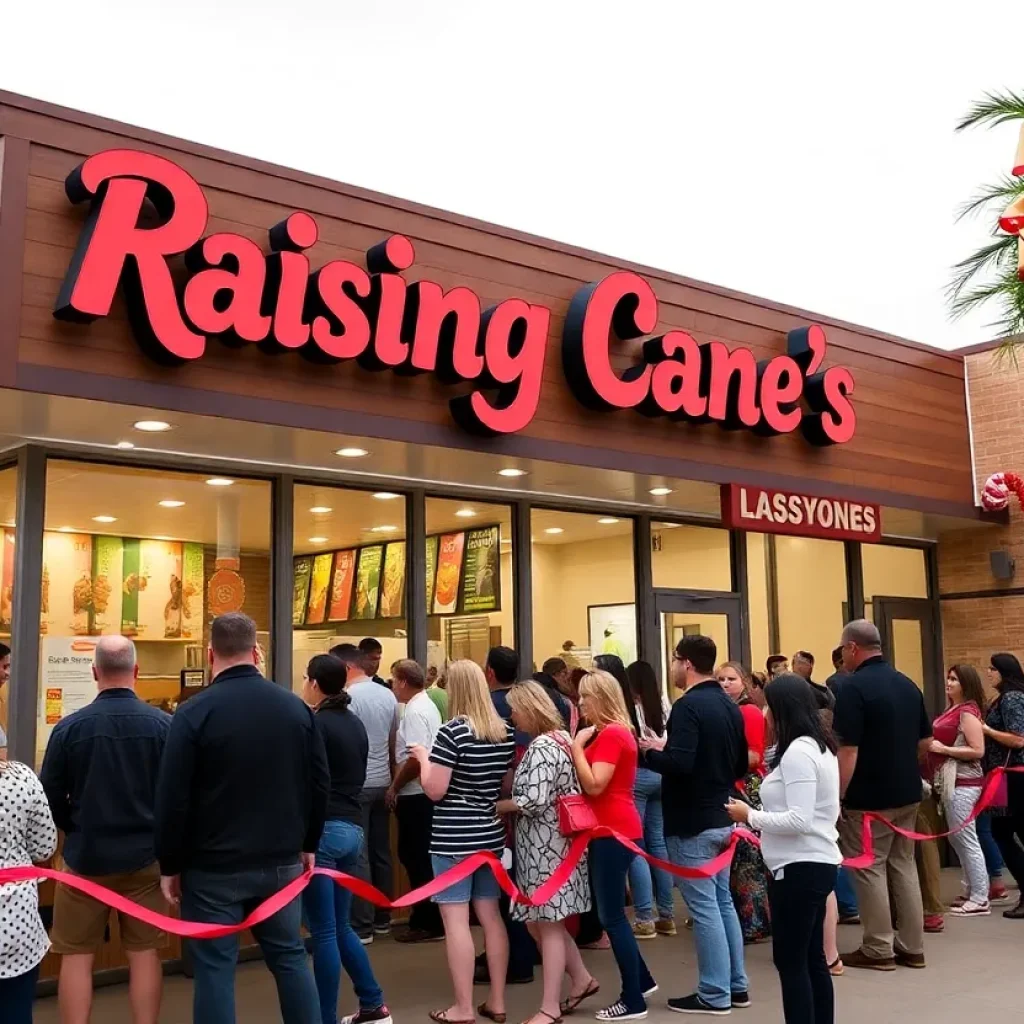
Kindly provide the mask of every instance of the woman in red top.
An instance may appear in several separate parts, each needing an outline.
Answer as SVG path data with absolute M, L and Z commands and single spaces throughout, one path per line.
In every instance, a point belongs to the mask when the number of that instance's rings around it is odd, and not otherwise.
M 633 842 L 642 838 L 642 825 L 632 796 L 638 761 L 637 739 L 618 682 L 606 672 L 594 671 L 583 677 L 580 684 L 580 711 L 592 725 L 578 732 L 573 744 L 573 758 L 582 789 L 587 794 L 599 824 L 609 827 Z M 601 923 L 609 937 L 622 980 L 620 999 L 595 1014 L 599 1021 L 623 1021 L 647 1017 L 646 998 L 658 989 L 639 951 L 638 945 L 625 911 L 626 876 L 634 854 L 613 837 L 603 837 L 590 841 L 589 852 L 594 894 Z M 573 1010 L 579 1001 L 563 1007 L 563 1013 Z

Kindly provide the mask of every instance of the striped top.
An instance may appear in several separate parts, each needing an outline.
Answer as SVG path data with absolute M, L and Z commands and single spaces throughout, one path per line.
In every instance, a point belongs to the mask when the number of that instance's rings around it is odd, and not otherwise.
M 507 740 L 498 743 L 477 739 L 465 719 L 454 719 L 441 726 L 436 735 L 430 757 L 431 762 L 450 768 L 452 773 L 447 793 L 434 807 L 430 854 L 460 858 L 479 851 L 489 850 L 501 856 L 505 844 L 505 827 L 496 814 L 496 803 L 499 797 L 502 781 L 512 763 L 515 751 L 513 727 L 507 726 Z

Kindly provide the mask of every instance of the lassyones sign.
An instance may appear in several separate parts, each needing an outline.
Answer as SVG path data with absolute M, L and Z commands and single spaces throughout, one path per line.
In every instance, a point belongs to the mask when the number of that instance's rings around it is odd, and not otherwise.
M 505 435 L 525 428 L 538 409 L 551 315 L 549 308 L 512 297 L 484 310 L 477 294 L 467 287 L 445 288 L 426 279 L 408 283 L 401 274 L 412 266 L 416 255 L 410 239 L 394 234 L 366 251 L 366 267 L 335 259 L 314 269 L 306 253 L 318 242 L 319 227 L 311 215 L 297 211 L 269 229 L 269 253 L 245 236 L 222 231 L 205 236 L 210 210 L 202 188 L 185 170 L 165 158 L 134 150 L 109 150 L 90 157 L 69 175 L 65 188 L 71 202 L 92 204 L 53 313 L 60 320 L 87 322 L 109 314 L 119 284 L 123 286 L 135 335 L 150 357 L 171 364 L 200 358 L 212 337 L 233 345 L 256 344 L 271 354 L 292 350 L 319 364 L 355 359 L 364 369 L 409 374 L 431 373 L 445 383 L 472 383 L 473 389 L 450 400 L 453 417 L 467 430 Z M 758 362 L 750 351 L 714 341 L 701 344 L 684 331 L 671 330 L 633 347 L 638 359 L 622 373 L 612 359 L 614 345 L 654 334 L 659 320 L 658 300 L 649 283 L 635 273 L 619 271 L 580 289 L 570 303 L 563 330 L 562 359 L 568 385 L 580 402 L 593 409 L 633 409 L 645 415 L 702 422 L 769 435 L 800 431 L 814 445 L 848 442 L 854 433 L 853 374 L 845 367 L 822 368 L 827 346 L 824 330 L 814 325 L 789 332 L 786 354 Z M 186 276 L 175 272 L 182 257 Z
M 721 505 L 723 525 L 732 528 L 763 532 L 866 542 L 881 540 L 881 510 L 877 504 L 833 498 L 820 497 L 757 487 L 729 484 L 721 487 Z

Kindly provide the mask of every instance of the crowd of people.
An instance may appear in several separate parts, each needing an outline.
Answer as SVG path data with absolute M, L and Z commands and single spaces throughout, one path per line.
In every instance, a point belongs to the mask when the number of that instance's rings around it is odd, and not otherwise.
M 565 863 L 574 834 L 596 824 L 615 831 L 594 840 L 557 890 L 537 906 L 509 902 L 486 863 L 417 904 L 394 938 L 405 943 L 445 942 L 453 1002 L 428 1014 L 438 1024 L 505 1023 L 507 984 L 543 977 L 533 1024 L 557 1024 L 600 993 L 580 949 L 610 948 L 622 984 L 595 1016 L 604 1022 L 643 1019 L 658 988 L 640 946 L 676 935 L 675 886 L 685 902 L 698 960 L 694 990 L 666 1001 L 677 1012 L 718 1016 L 751 1005 L 744 944 L 771 939 L 787 1024 L 832 1024 L 835 977 L 849 967 L 877 971 L 925 967 L 924 933 L 943 925 L 931 842 L 916 844 L 889 831 L 876 816 L 910 830 L 935 819 L 927 808 L 940 809 L 963 870 L 963 891 L 948 913 L 974 918 L 1009 900 L 1003 869 L 1024 880 L 1024 775 L 1010 774 L 994 806 L 972 821 L 984 777 L 995 767 L 1024 767 L 1024 672 L 1013 654 L 992 655 L 987 689 L 972 665 L 949 668 L 944 711 L 931 722 L 920 689 L 883 659 L 878 629 L 863 619 L 846 625 L 827 682 L 816 683 L 811 653 L 771 657 L 761 677 L 734 660 L 722 663 L 709 636 L 683 636 L 672 654 L 670 704 L 650 665 L 603 653 L 588 670 L 556 656 L 525 682 L 515 651 L 495 646 L 484 664 L 456 660 L 434 677 L 413 660 L 401 660 L 382 678 L 379 643 L 341 644 L 308 662 L 300 698 L 262 676 L 254 623 L 241 613 L 213 620 L 209 648 L 211 685 L 181 705 L 173 718 L 136 698 L 136 650 L 128 637 L 100 637 L 94 658 L 98 698 L 54 727 L 38 779 L 26 765 L 0 762 L 0 868 L 50 859 L 63 830 L 63 867 L 159 912 L 176 905 L 188 921 L 234 925 L 315 864 L 364 878 L 392 897 L 391 813 L 397 821 L 398 857 L 416 889 L 483 850 L 507 859 L 519 889 L 531 896 Z M 341 1018 L 347 1024 L 390 1024 L 391 1014 L 366 947 L 391 929 L 390 914 L 317 874 L 302 895 L 251 929 L 276 982 L 284 1024 L 337 1024 L 342 972 L 350 978 L 358 1005 Z M 111 916 L 105 905 L 63 883 L 57 885 L 50 936 L 42 926 L 34 882 L 0 887 L 0 1005 L 11 1024 L 30 1022 L 38 967 L 49 947 L 61 955 L 59 999 L 62 1024 L 85 1024 L 90 1019 L 93 963 Z M 237 934 L 189 942 L 194 979 L 193 1019 L 200 1024 L 233 1022 Z M 129 962 L 129 999 L 135 1024 L 156 1024 L 161 1000 L 163 931 L 120 914 L 120 938 Z M 735 844 L 730 866 L 708 877 L 678 877 L 634 854 L 616 835 L 681 868 L 701 866 Z M 837 923 L 863 924 L 862 943 L 839 959 Z M 873 844 L 872 863 L 847 871 L 841 860 L 861 854 L 866 815 Z M 737 823 L 759 835 L 760 846 L 735 836 Z M 477 955 L 471 926 L 482 928 L 484 951 Z M 302 935 L 303 922 L 311 935 L 312 971 Z M 1024 920 L 1024 900 L 1004 916 Z M 487 985 L 483 1002 L 473 1000 L 474 984 Z

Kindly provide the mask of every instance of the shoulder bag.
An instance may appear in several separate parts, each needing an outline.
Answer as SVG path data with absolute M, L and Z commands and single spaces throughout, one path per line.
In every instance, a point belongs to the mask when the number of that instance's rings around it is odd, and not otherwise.
M 584 793 L 562 795 L 556 799 L 559 829 L 563 836 L 571 837 L 597 827 L 599 823 L 593 807 Z M 556 733 L 553 738 L 567 754 L 572 762 L 572 748 Z

